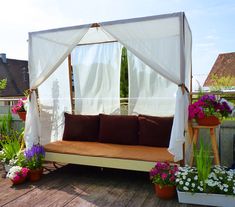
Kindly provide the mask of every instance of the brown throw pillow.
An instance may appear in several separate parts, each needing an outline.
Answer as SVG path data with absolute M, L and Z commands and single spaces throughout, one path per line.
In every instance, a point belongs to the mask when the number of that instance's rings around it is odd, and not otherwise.
M 99 115 L 73 115 L 66 113 L 64 114 L 65 118 L 65 127 L 64 131 L 63 140 L 76 141 L 98 141 L 99 129 Z
M 170 138 L 173 121 L 173 117 L 159 117 L 143 115 L 139 115 L 138 119 L 139 121 L 139 144 L 142 145 L 150 146 L 163 147 L 168 147 L 169 145 Z
M 117 115 L 108 115 L 100 114 L 100 126 L 99 141 L 105 143 L 123 144 L 128 145 L 134 145 L 138 144 L 138 118 L 137 116 Z

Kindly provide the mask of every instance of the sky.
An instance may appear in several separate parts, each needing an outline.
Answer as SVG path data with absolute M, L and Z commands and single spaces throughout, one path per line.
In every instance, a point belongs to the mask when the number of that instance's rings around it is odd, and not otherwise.
M 1 10 L 0 15 L 0 53 L 7 53 L 7 58 L 28 60 L 28 32 L 83 24 L 139 17 L 163 14 L 184 11 L 192 31 L 193 43 L 192 55 L 193 65 L 193 75 L 203 75 L 208 74 L 214 63 L 219 53 L 235 52 L 235 0 L 114 0 L 36 0 L 0 0 L 0 6 Z

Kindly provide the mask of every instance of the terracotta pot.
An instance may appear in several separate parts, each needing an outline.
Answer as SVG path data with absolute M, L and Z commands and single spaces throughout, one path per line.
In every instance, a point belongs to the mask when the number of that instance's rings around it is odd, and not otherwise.
M 18 112 L 18 114 L 21 120 L 24 121 L 26 120 L 26 112 Z
M 28 176 L 29 180 L 33 182 L 36 181 L 40 180 L 42 176 L 43 172 L 43 168 L 39 168 L 41 169 L 36 169 L 32 170 L 30 169 L 28 173 Z
M 20 177 L 20 179 L 16 181 L 15 180 L 11 180 L 13 184 L 13 185 L 17 185 L 22 183 L 25 182 L 26 178 L 27 177 Z
M 155 189 L 155 192 L 158 198 L 159 197 L 161 199 L 170 200 L 168 199 L 173 199 L 176 195 L 176 186 L 171 186 L 165 185 L 160 187 L 160 185 L 156 184 L 154 185 Z
M 220 123 L 219 119 L 215 116 L 211 115 L 213 116 L 209 116 L 202 118 L 197 118 L 196 120 L 198 124 L 198 125 L 203 126 L 215 126 L 220 124 Z

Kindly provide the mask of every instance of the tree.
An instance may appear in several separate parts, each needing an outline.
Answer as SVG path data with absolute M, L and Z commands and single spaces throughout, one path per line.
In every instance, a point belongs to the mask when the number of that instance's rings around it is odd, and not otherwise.
M 123 47 L 122 51 L 121 62 L 121 71 L 120 88 L 120 96 L 121 98 L 125 98 L 128 97 L 128 65 L 127 56 L 127 52 L 126 48 Z

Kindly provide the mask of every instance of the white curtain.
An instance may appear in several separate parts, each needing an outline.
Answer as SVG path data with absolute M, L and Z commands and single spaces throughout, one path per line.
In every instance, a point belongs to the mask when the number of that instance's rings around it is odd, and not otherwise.
M 62 29 L 31 33 L 29 35 L 29 69 L 30 89 L 35 89 L 49 77 L 58 67 L 66 58 L 71 51 L 80 41 L 88 30 L 91 25 L 84 25 L 86 26 L 72 28 Z M 39 115 L 36 111 L 37 107 L 37 101 L 35 92 L 33 92 L 31 96 L 31 101 L 29 101 L 29 105 L 26 118 L 25 129 L 25 136 L 26 148 L 31 148 L 32 145 L 39 142 L 39 137 L 41 136 L 41 132 Z
M 79 46 L 74 49 L 72 53 L 72 62 L 74 78 L 75 98 L 75 112 L 79 114 L 97 114 L 101 113 L 112 114 L 116 114 L 120 113 L 120 75 L 121 53 L 121 45 L 116 42 L 112 43 L 108 43 L 88 45 Z
M 121 21 L 113 25 L 112 22 L 101 24 L 104 30 L 113 36 L 138 58 L 157 72 L 164 77 L 177 85 L 184 84 L 186 80 L 185 76 L 191 68 L 186 68 L 186 58 L 188 58 L 185 53 L 187 47 L 192 44 L 189 39 L 184 39 L 185 30 L 189 30 L 189 26 L 184 27 L 184 13 L 179 13 L 170 15 L 164 18 L 160 18 L 154 19 L 150 18 L 143 21 Z M 176 106 L 174 116 L 174 120 L 171 135 L 170 144 L 168 149 L 174 156 L 174 160 L 177 161 L 183 159 L 183 149 L 182 147 L 185 140 L 185 136 L 184 133 L 186 129 L 187 118 L 185 112 L 188 106 L 188 97 L 187 92 L 183 94 L 179 86 L 176 96 Z M 191 37 L 190 31 L 188 32 Z
M 174 115 L 175 109 L 175 103 L 176 93 L 178 86 L 170 81 L 161 76 L 131 53 L 128 51 L 128 59 L 129 81 L 129 100 L 128 104 L 129 108 L 129 114 L 144 114 L 160 116 L 170 116 Z
M 68 63 L 68 59 L 66 59 L 49 78 L 40 85 L 38 89 L 39 97 L 40 97 L 39 102 L 40 111 L 41 131 L 40 144 L 44 145 L 50 142 L 55 141 L 62 139 L 64 128 L 64 112 L 68 112 L 71 113 L 71 106 L 70 91 L 69 78 Z

